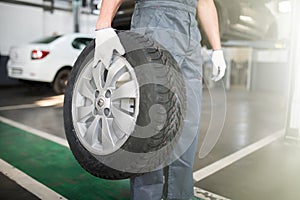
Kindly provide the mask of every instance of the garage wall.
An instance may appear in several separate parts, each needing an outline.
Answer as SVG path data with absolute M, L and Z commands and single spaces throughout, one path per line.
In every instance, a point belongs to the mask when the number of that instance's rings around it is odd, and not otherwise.
M 282 50 L 254 50 L 253 54 L 252 75 L 251 86 L 252 90 L 261 91 L 273 92 L 285 95 L 286 96 L 287 94 L 289 70 L 288 61 L 288 51 L 284 49 Z
M 42 37 L 51 35 L 54 33 L 62 34 L 67 33 L 72 33 L 74 30 L 74 26 L 73 13 L 68 11 L 54 10 L 53 14 L 49 11 L 45 11 L 41 8 L 0 2 L 0 55 L 8 55 L 10 47 L 16 45 L 25 44 L 31 41 L 38 39 Z M 80 32 L 87 33 L 91 33 L 95 28 L 97 17 L 96 15 L 86 14 L 82 14 L 80 17 Z M 36 0 L 35 3 L 42 5 L 44 1 L 40 0 Z
M 247 89 L 248 83 L 249 80 L 249 90 L 253 91 L 264 92 L 269 92 L 276 93 L 287 96 L 288 89 L 289 67 L 288 62 L 289 56 L 289 52 L 286 48 L 272 49 L 260 49 L 248 47 L 229 47 L 224 49 L 227 63 L 230 63 L 230 86 L 235 87 Z M 251 60 L 251 63 L 248 61 Z
M 274 1 L 272 3 L 272 1 L 266 4 L 267 6 L 275 17 L 277 22 L 278 34 L 278 39 L 281 40 L 289 39 L 290 37 L 291 23 L 286 23 L 291 21 L 291 14 L 290 12 L 284 13 L 280 13 L 278 10 L 278 2 Z
M 54 11 L 54 13 L 48 12 L 43 12 L 43 36 L 51 35 L 54 34 L 58 34 L 69 33 L 73 32 L 73 16 L 71 12 L 61 11 L 57 10 L 59 11 Z
M 43 37 L 51 35 L 55 33 L 57 34 L 72 33 L 74 30 L 74 20 L 73 13 L 69 11 L 58 10 L 54 10 L 54 12 L 46 11 L 42 8 L 15 4 L 10 3 L 0 2 L 0 61 L 0 86 L 16 84 L 18 82 L 13 79 L 9 79 L 7 76 L 6 64 L 8 59 L 9 50 L 12 46 L 25 44 Z M 94 31 L 97 18 L 97 15 L 85 14 L 80 14 L 80 32 L 87 33 L 91 33 Z M 43 5 L 43 0 L 33 0 L 28 2 Z M 68 5 L 70 10 L 72 5 Z
M 43 9 L 26 6 L 16 5 L 5 3 L 0 3 L 0 24 L 1 28 L 0 35 L 0 51 L 1 55 L 8 55 L 9 48 L 14 45 L 20 45 L 18 44 L 26 43 L 42 36 L 43 34 Z
M 32 7 L 26 6 L 16 6 L 12 4 L 4 3 L 0 3 L 0 65 L 0 86 L 17 84 L 17 80 L 7 78 L 7 73 L 6 66 L 8 58 L 8 53 L 11 46 L 22 44 L 33 40 L 39 38 L 43 35 L 43 18 L 43 10 L 39 8 Z
M 62 34 L 66 33 L 70 33 L 74 32 L 74 20 L 73 13 L 64 11 L 55 10 L 54 13 L 46 12 L 43 13 L 43 18 L 44 16 L 43 23 L 44 24 L 43 31 L 43 35 L 50 35 L 54 33 Z M 82 13 L 80 16 L 79 22 L 80 28 L 80 32 L 84 33 L 88 33 L 91 34 L 95 30 L 95 26 L 97 19 L 98 16 L 90 14 L 86 14 Z

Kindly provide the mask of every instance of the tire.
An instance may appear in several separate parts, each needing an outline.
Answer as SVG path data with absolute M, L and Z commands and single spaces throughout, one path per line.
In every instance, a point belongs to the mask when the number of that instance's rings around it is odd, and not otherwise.
M 91 66 L 93 59 L 95 45 L 94 40 L 86 47 L 78 58 L 73 68 L 66 90 L 64 104 L 64 123 L 66 136 L 71 150 L 74 156 L 82 167 L 91 174 L 97 177 L 111 180 L 124 179 L 137 176 L 161 166 L 163 160 L 171 153 L 175 143 L 178 139 L 183 121 L 186 105 L 185 88 L 184 79 L 176 62 L 169 52 L 165 50 L 158 44 L 143 36 L 133 32 L 126 31 L 117 33 L 127 53 L 123 57 L 114 55 L 113 63 L 108 70 L 101 68 L 101 63 L 95 67 Z M 126 111 L 132 118 L 137 117 L 133 121 L 133 129 L 129 129 L 123 124 L 117 123 L 120 117 L 125 115 L 116 111 L 115 103 L 112 99 L 107 108 L 105 108 L 107 97 L 113 99 L 116 94 L 117 89 L 124 87 L 129 82 L 136 83 L 137 90 L 134 95 L 130 94 L 130 98 L 135 98 L 133 102 Z M 100 81 L 104 86 L 110 79 L 113 69 L 112 65 L 117 66 L 118 59 L 128 65 L 123 66 L 124 72 L 115 79 L 117 84 L 129 72 L 131 79 L 124 83 L 118 88 L 114 90 L 100 90 L 97 92 L 95 73 L 100 72 Z M 110 144 L 103 139 L 105 134 L 109 134 L 110 138 L 118 138 L 117 135 L 126 133 L 126 130 L 131 131 L 128 137 L 124 135 L 125 140 L 119 140 L 115 142 L 115 146 Z M 128 152 L 139 153 L 134 159 L 130 160 L 130 166 L 125 166 L 126 159 L 123 152 Z M 96 108 L 81 118 L 83 115 L 81 110 L 91 105 Z M 153 122 L 151 120 L 158 121 L 158 125 L 154 123 L 154 128 L 144 129 L 139 127 L 146 127 Z M 121 167 L 111 167 L 108 163 L 112 160 L 114 162 L 120 160 L 118 164 Z M 93 88 L 92 92 L 88 94 L 82 88 Z M 92 136 L 88 136 L 92 126 L 96 131 L 92 132 Z M 148 67 L 141 71 L 139 66 L 148 65 Z M 111 118 L 110 126 L 105 126 L 106 122 Z M 143 134 L 152 132 L 146 137 L 139 137 Z M 122 101 L 128 97 L 120 100 L 120 107 L 122 107 Z M 157 153 L 160 149 L 164 149 L 163 153 Z M 131 120 L 125 120 L 126 124 L 131 123 Z M 154 106 L 158 106 L 158 109 L 151 110 Z M 90 102 L 89 98 L 97 99 Z M 84 139 L 85 136 L 90 139 Z M 162 112 L 162 107 L 165 112 Z M 155 120 L 152 119 L 153 115 Z
M 56 76 L 53 82 L 53 90 L 55 93 L 56 94 L 64 94 L 65 92 L 65 91 L 69 77 L 70 77 L 71 70 L 69 69 L 63 69 L 59 71 Z

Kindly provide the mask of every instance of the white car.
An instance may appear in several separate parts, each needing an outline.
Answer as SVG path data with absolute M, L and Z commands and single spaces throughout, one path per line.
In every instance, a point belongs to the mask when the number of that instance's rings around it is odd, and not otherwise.
M 47 82 L 51 83 L 55 93 L 60 94 L 64 93 L 68 78 L 72 68 L 77 58 L 86 45 L 93 40 L 92 36 L 86 34 L 76 33 L 71 34 L 51 36 L 31 43 L 27 45 L 16 46 L 11 48 L 9 54 L 9 60 L 7 66 L 9 77 L 19 79 L 32 81 Z

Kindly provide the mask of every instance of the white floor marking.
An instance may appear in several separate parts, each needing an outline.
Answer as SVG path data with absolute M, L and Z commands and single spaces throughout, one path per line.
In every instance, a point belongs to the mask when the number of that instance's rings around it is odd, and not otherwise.
M 40 100 L 33 102 L 37 105 L 42 106 L 40 107 L 54 106 L 61 105 L 62 107 L 64 100 L 64 95 L 56 95 L 58 96 L 53 96 L 45 98 L 41 100 Z
M 193 175 L 194 181 L 198 182 L 199 181 L 209 176 L 226 167 L 239 160 L 256 151 L 260 149 L 278 139 L 284 136 L 285 132 L 285 130 L 280 130 L 258 141 L 232 154 L 205 167 L 199 170 L 194 172 Z
M 59 199 L 66 199 L 66 198 L 47 187 L 34 179 L 16 168 L 1 159 L 0 160 L 0 170 L 4 175 L 8 177 L 27 190 L 41 199 L 54 199 L 52 200 Z
M 38 136 L 46 139 L 52 141 L 61 145 L 69 148 L 69 146 L 67 140 L 59 137 L 52 134 L 41 131 L 28 126 L 12 120 L 5 118 L 1 116 L 0 117 L 0 122 L 2 122 L 15 127 L 23 130 Z
M 40 107 L 41 106 L 39 106 L 35 104 L 22 104 L 24 105 L 20 105 L 6 106 L 0 107 L 0 111 L 12 110 L 25 109 Z
M 205 190 L 197 187 L 194 187 L 194 196 L 195 196 L 204 200 L 231 200 L 229 199 L 221 196 Z
M 33 108 L 44 107 L 61 106 L 63 105 L 64 97 L 64 95 L 58 95 L 56 96 L 46 97 L 46 98 L 39 100 L 36 101 L 32 104 L 14 105 L 10 106 L 6 106 L 0 107 L 0 111 L 12 110 L 25 109 Z

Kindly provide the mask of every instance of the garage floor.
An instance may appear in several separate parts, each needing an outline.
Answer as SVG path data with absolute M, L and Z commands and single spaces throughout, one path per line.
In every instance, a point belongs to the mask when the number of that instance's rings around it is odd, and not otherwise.
M 8 88 L 0 88 L 0 171 L 0 199 L 35 199 L 43 197 L 48 199 L 64 197 L 68 199 L 129 199 L 129 180 L 115 181 L 110 181 L 98 179 L 88 174 L 79 166 L 66 146 L 62 117 L 62 104 L 63 96 L 56 96 L 46 87 L 29 89 L 22 85 Z M 300 200 L 300 192 L 299 188 L 300 182 L 300 146 L 283 139 L 283 134 L 285 111 L 285 100 L 281 95 L 252 92 L 247 92 L 243 89 L 231 89 L 227 94 L 227 112 L 224 129 L 217 144 L 210 154 L 203 159 L 196 158 L 194 167 L 195 195 L 207 199 L 262 200 L 270 199 L 275 200 Z M 210 97 L 208 92 L 204 89 L 201 136 L 207 131 L 209 125 L 211 113 Z M 20 172 L 23 181 L 28 178 L 34 183 L 20 183 L 20 179 L 11 176 Z M 26 190 L 18 185 L 29 185 Z M 51 139 L 51 135 L 55 135 L 56 140 Z M 50 134 L 50 140 L 46 139 Z

